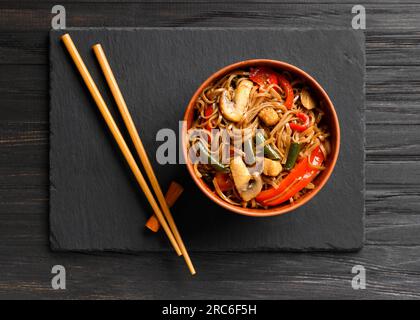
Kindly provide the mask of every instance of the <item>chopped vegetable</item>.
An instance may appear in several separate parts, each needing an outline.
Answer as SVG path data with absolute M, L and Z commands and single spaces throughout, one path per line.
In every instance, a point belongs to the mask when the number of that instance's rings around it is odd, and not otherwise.
M 230 178 L 229 174 L 220 172 L 217 172 L 215 176 L 216 181 L 221 191 L 227 191 L 232 189 L 233 188 L 233 184 L 231 179 Z
M 253 141 L 252 137 L 247 139 L 244 142 L 245 161 L 247 165 L 251 165 L 255 163 L 256 161 L 254 152 L 253 147 Z
M 152 215 L 147 221 L 145 225 L 148 229 L 154 232 L 158 232 L 158 231 L 160 228 L 160 224 L 158 220 L 155 215 Z
M 249 77 L 252 81 L 261 86 L 267 86 L 273 84 L 278 84 L 277 73 L 272 70 L 272 69 L 265 67 L 258 67 L 256 68 L 251 68 L 250 71 Z
M 298 155 L 300 151 L 300 144 L 298 143 L 291 143 L 288 153 L 288 155 L 286 163 L 284 167 L 287 170 L 291 170 L 295 165 Z
M 167 203 L 168 207 L 172 207 L 182 193 L 184 189 L 181 185 L 174 181 L 172 181 L 166 194 L 165 195 L 165 199 Z M 149 229 L 154 232 L 158 231 L 160 227 L 160 223 L 155 215 L 152 215 L 147 221 L 145 226 Z
M 256 198 L 257 201 L 264 206 L 276 206 L 290 199 L 309 184 L 316 176 L 319 172 L 319 170 L 311 167 L 308 161 L 308 157 L 306 157 L 301 160 L 285 179 L 281 181 L 280 185 L 276 188 L 270 188 L 259 193 Z M 320 166 L 324 160 L 324 156 L 319 146 L 313 150 L 309 158 L 310 163 L 314 166 Z
M 294 96 L 293 89 L 289 81 L 282 75 L 278 74 L 271 69 L 266 67 L 260 67 L 256 68 L 251 68 L 249 78 L 254 82 L 261 86 L 265 86 L 273 84 L 279 85 L 284 91 L 286 96 L 286 99 L 284 103 L 287 109 L 291 109 L 293 102 Z
M 294 94 L 293 89 L 289 81 L 282 75 L 278 75 L 278 82 L 280 87 L 284 90 L 286 97 L 284 104 L 286 107 L 286 108 L 290 110 L 292 107 L 294 98 Z
M 269 144 L 265 144 L 264 147 L 264 155 L 268 158 L 274 160 L 280 160 L 280 156 L 278 152 Z M 257 145 L 264 144 L 265 140 L 265 138 L 262 132 L 257 132 L 255 136 Z
M 309 127 L 309 116 L 306 114 L 302 112 L 300 112 L 296 114 L 296 117 L 304 124 L 299 124 L 294 122 L 290 122 L 289 124 L 291 129 L 295 131 L 303 132 L 304 131 Z
M 209 164 L 211 164 L 215 170 L 222 172 L 227 172 L 229 171 L 229 167 L 222 164 L 219 160 L 214 158 L 209 152 L 207 148 L 205 147 L 201 141 L 198 141 L 196 144 L 203 155 L 208 158 L 209 162 Z

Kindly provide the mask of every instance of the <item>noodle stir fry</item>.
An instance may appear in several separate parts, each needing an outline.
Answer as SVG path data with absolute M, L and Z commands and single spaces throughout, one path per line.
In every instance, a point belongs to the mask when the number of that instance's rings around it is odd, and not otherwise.
M 193 124 L 189 131 L 190 137 L 188 146 L 190 158 L 194 165 L 195 174 L 200 178 L 225 201 L 233 205 L 251 208 L 265 208 L 295 201 L 315 187 L 314 180 L 320 171 L 324 169 L 323 164 L 327 159 L 330 152 L 329 131 L 322 121 L 324 115 L 322 102 L 316 100 L 307 84 L 287 72 L 278 72 L 265 67 L 257 67 L 246 70 L 237 70 L 228 74 L 205 88 L 195 103 L 195 115 Z M 231 140 L 225 141 L 221 134 L 217 135 L 217 130 L 223 130 Z M 201 131 L 200 137 L 190 135 L 191 131 Z M 192 158 L 199 156 L 210 161 L 198 161 Z M 224 159 L 223 150 L 228 152 L 228 160 Z M 239 144 L 234 142 L 237 137 L 241 139 Z

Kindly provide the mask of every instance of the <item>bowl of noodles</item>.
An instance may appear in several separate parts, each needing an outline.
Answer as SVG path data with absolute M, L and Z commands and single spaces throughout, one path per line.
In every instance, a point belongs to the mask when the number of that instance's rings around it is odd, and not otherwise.
M 224 208 L 237 213 L 250 216 L 272 216 L 287 213 L 307 203 L 320 191 L 330 177 L 338 157 L 340 142 L 340 132 L 338 118 L 332 102 L 325 91 L 317 81 L 304 71 L 290 64 L 276 60 L 254 59 L 231 64 L 214 73 L 199 87 L 191 99 L 186 109 L 182 131 L 183 152 L 189 173 L 196 184 L 208 198 Z

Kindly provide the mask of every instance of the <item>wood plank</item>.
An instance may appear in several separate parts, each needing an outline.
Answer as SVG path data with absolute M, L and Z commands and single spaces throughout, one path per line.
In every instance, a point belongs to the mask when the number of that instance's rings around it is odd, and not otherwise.
M 10 32 L 0 32 L 0 64 L 17 64 L 21 65 L 28 64 L 39 64 L 48 65 L 48 34 L 45 32 L 18 32 L 14 31 Z
M 4 263 L 0 265 L 0 272 L 7 275 L 7 279 L 0 279 L 0 297 L 12 296 L 28 298 L 32 297 L 55 298 L 107 298 L 132 299 L 136 298 L 149 299 L 192 299 L 243 299 L 280 298 L 311 299 L 315 293 L 317 298 L 384 298 L 391 299 L 399 297 L 412 298 L 419 298 L 419 247 L 384 247 L 368 246 L 359 253 L 337 255 L 325 253 L 303 254 L 285 253 L 281 254 L 267 253 L 243 254 L 235 253 L 215 254 L 209 253 L 193 254 L 199 273 L 192 281 L 175 255 L 145 254 L 141 256 L 104 254 L 97 255 L 65 254 L 52 254 L 37 246 L 32 246 L 30 252 L 18 258 L 15 251 L 17 247 L 2 248 L 0 257 Z M 67 284 L 69 290 L 57 291 L 50 289 L 51 271 L 52 264 L 61 264 L 66 267 L 68 275 Z M 364 265 L 367 271 L 367 290 L 352 290 L 351 285 L 351 268 L 358 263 Z
M 373 31 L 369 30 L 366 33 L 366 55 L 367 65 L 372 66 L 405 66 L 409 65 L 418 66 L 420 63 L 420 48 L 419 44 L 420 38 L 420 32 L 417 30 L 377 30 Z
M 395 101 L 381 101 L 367 100 L 366 103 L 366 113 L 365 113 L 367 125 L 411 125 L 416 125 L 420 124 L 420 104 L 416 101 L 409 101 L 405 100 Z
M 199 4 L 216 3 L 222 3 L 222 0 L 215 1 L 203 0 L 168 0 L 164 1 L 158 0 L 122 0 L 118 3 L 142 3 L 147 4 L 166 3 L 170 4 L 187 3 Z M 354 2 L 350 0 L 303 0 L 293 1 L 287 0 L 289 1 L 282 1 L 283 4 L 298 4 L 302 5 L 315 4 L 350 4 L 354 5 Z M 391 4 L 415 4 L 420 2 L 420 1 L 416 0 L 364 0 L 357 3 L 362 5 L 390 3 Z M 73 3 L 99 3 L 104 4 L 111 3 L 115 3 L 115 0 L 62 0 L 61 2 L 62 4 Z M 262 1 L 256 0 L 230 0 L 231 3 L 249 4 L 262 3 L 278 3 L 278 0 L 266 0 Z M 36 2 L 54 5 L 56 2 L 49 0 L 40 0 Z M 13 2 L 22 3 L 28 2 L 28 0 L 18 0 Z M 0 3 L 10 3 L 10 0 L 0 0 Z
M 171 300 L 197 299 L 202 300 L 254 300 L 268 299 L 273 300 L 291 299 L 295 300 L 328 299 L 418 299 L 416 277 L 403 275 L 389 276 L 381 273 L 370 278 L 369 290 L 355 290 L 346 288 L 352 280 L 337 278 L 303 276 L 305 277 L 286 277 L 278 281 L 220 281 L 196 282 L 187 280 L 183 281 L 159 281 L 137 280 L 134 285 L 131 279 L 122 279 L 123 284 L 113 281 L 102 280 L 109 284 L 105 289 L 102 284 L 98 284 L 97 280 L 89 278 L 91 287 L 79 280 L 72 281 L 80 287 L 69 292 L 55 292 L 46 285 L 51 279 L 45 277 L 44 282 L 29 280 L 15 280 L 3 285 L 0 282 L 0 289 L 4 289 L 4 295 L 0 290 L 0 298 L 5 299 L 55 299 L 93 299 L 154 300 L 158 299 Z M 383 281 L 386 276 L 389 282 Z M 92 291 L 92 286 L 95 286 L 96 290 Z
M 16 121 L 39 122 L 47 122 L 49 110 L 49 96 L 48 67 L 45 65 L 33 65 L 29 66 L 21 65 L 0 65 L 0 84 L 1 106 L 1 116 L 0 121 Z
M 351 280 L 351 268 L 356 264 L 363 264 L 368 271 L 392 274 L 420 275 L 419 246 L 393 246 L 379 247 L 372 245 L 367 245 L 360 252 L 340 254 L 323 252 L 303 254 L 298 254 L 291 252 L 276 253 L 272 252 L 244 253 L 228 252 L 230 253 L 194 252 L 192 255 L 199 265 L 201 271 L 196 279 L 197 282 L 218 280 L 223 281 L 255 281 L 267 279 L 276 280 L 294 275 L 300 277 L 306 275 L 313 278 L 335 276 Z M 24 266 L 35 260 L 41 260 L 40 265 L 34 265 L 34 270 L 29 272 L 42 274 L 42 269 L 48 269 L 52 266 L 45 267 L 46 258 L 53 259 L 52 263 L 60 261 L 69 267 L 78 266 L 78 278 L 88 277 L 92 278 L 99 274 L 110 279 L 117 268 L 122 279 L 126 277 L 133 277 L 133 280 L 154 280 L 158 281 L 185 280 L 190 279 L 190 275 L 184 273 L 185 266 L 179 263 L 179 258 L 171 252 L 159 253 L 145 253 L 141 255 L 104 253 L 90 254 L 76 254 L 52 253 L 46 248 L 36 244 L 27 246 L 31 250 L 25 256 L 16 257 L 15 252 L 18 246 L 1 246 L 1 256 L 5 262 L 0 267 L 1 273 L 8 267 L 12 267 L 19 259 Z M 173 264 L 173 272 L 167 272 L 167 267 Z M 399 263 L 389 259 L 390 256 L 395 257 Z M 318 266 L 317 272 L 312 269 L 314 265 Z M 254 254 L 258 259 L 248 259 Z M 97 272 L 89 274 L 93 269 Z M 48 270 L 46 276 L 50 276 Z M 271 258 L 276 255 L 276 259 Z M 403 256 L 407 260 L 402 260 Z
M 414 66 L 400 66 L 390 67 L 392 66 L 371 67 L 367 66 L 366 79 L 366 100 L 383 101 L 388 102 L 393 101 L 401 104 L 401 101 L 417 101 L 420 97 L 420 73 L 419 75 L 420 67 Z
M 366 157 L 368 161 L 393 161 L 405 163 L 407 161 L 420 161 L 420 138 L 419 134 L 420 126 L 419 124 L 412 124 L 408 125 L 400 124 L 374 124 L 372 123 L 367 125 L 366 130 Z
M 300 3 L 244 3 L 239 6 L 233 3 L 122 3 L 115 7 L 112 3 L 104 3 L 99 6 L 93 3 L 76 3 L 72 2 L 65 5 L 68 13 L 67 22 L 68 27 L 96 26 L 100 27 L 121 26 L 119 27 L 158 26 L 221 26 L 225 27 L 232 26 L 238 27 L 245 26 L 271 26 L 298 27 L 302 26 L 328 28 L 335 27 L 350 28 L 352 16 L 351 12 L 352 4 L 322 4 L 312 3 L 304 6 Z M 37 2 L 23 3 L 0 3 L 0 27 L 3 31 L 30 30 L 48 30 L 51 25 L 51 3 Z M 420 4 L 410 3 L 402 6 L 391 3 L 366 4 L 367 15 L 368 13 L 367 24 L 369 30 L 419 29 L 420 25 L 419 15 L 420 11 Z
M 385 190 L 390 190 L 403 188 L 403 190 L 412 189 L 418 190 L 420 178 L 420 162 L 416 161 L 384 162 L 370 161 L 366 163 L 366 183 L 369 188 Z
M 420 240 L 419 236 L 420 224 L 420 188 L 415 188 L 411 189 L 404 186 L 390 190 L 368 190 L 366 197 L 366 244 L 385 245 L 417 245 Z
M 370 226 L 374 227 L 383 225 L 387 223 L 384 218 L 388 221 L 396 221 L 400 218 L 402 223 L 410 223 L 411 219 L 416 219 L 420 214 L 420 188 L 401 188 L 394 190 L 375 190 L 370 187 L 366 194 L 366 211 L 368 216 L 369 216 L 367 221 Z M 390 218 L 392 215 L 394 218 Z
M 47 172 L 48 166 L 48 127 L 46 124 L 32 123 L 9 123 L 5 124 L 3 122 L 0 126 L 0 156 L 1 172 L 4 174 L 13 173 L 13 170 L 20 169 L 25 170 L 28 168 L 36 168 Z M 7 172 L 5 168 L 14 169 Z M 5 182 L 8 180 L 2 180 Z

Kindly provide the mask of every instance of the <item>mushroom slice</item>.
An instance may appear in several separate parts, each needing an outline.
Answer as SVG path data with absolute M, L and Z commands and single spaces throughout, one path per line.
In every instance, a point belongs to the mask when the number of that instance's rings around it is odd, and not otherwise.
M 316 103 L 312 96 L 307 88 L 303 88 L 300 95 L 300 99 L 302 103 L 302 104 L 306 109 L 310 110 L 316 107 Z
M 248 169 L 243 161 L 241 157 L 234 157 L 230 163 L 230 167 L 235 186 L 239 194 L 243 200 L 248 201 L 254 198 L 259 194 L 262 189 L 262 180 L 259 174 L 251 175 Z
M 220 109 L 224 117 L 232 122 L 236 122 L 240 121 L 245 111 L 246 107 L 248 103 L 250 93 L 253 86 L 252 82 L 248 80 L 242 80 L 239 84 L 235 90 L 234 101 L 229 100 L 228 95 L 228 91 L 224 90 L 221 96 L 220 101 Z
M 260 175 L 256 173 L 257 174 L 252 175 L 253 179 L 251 181 L 248 185 L 248 189 L 239 194 L 240 195 L 244 201 L 249 201 L 253 199 L 261 192 L 263 184 L 262 179 Z

